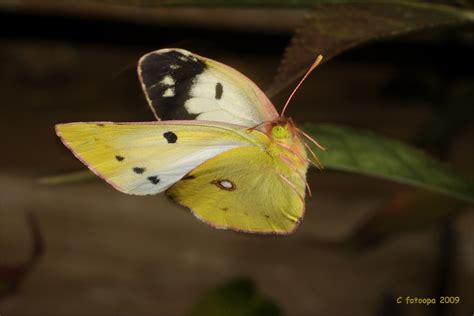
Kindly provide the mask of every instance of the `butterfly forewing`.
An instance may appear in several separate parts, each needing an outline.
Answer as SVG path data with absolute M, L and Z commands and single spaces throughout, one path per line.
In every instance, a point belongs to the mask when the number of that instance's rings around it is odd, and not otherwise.
M 142 86 L 149 104 L 157 119 L 168 120 L 189 120 L 194 119 L 230 123 L 250 127 L 278 118 L 278 114 L 272 104 L 260 89 L 249 79 L 234 69 L 218 62 L 200 56 L 181 49 L 162 49 L 143 56 L 139 62 L 138 71 Z
M 235 147 L 254 146 L 246 137 L 244 133 L 240 134 L 238 130 L 230 127 L 209 124 L 203 125 L 184 122 L 118 123 L 100 123 L 80 123 L 60 124 L 56 127 L 58 135 L 66 146 L 85 164 L 94 172 L 120 191 L 131 194 L 142 195 L 154 194 L 164 191 L 202 163 L 217 155 Z

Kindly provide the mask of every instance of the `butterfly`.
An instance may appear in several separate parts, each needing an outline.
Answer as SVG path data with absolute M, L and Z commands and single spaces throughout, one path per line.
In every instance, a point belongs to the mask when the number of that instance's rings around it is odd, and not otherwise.
M 128 123 L 118 122 L 81 122 L 56 124 L 56 132 L 66 147 L 93 172 L 121 192 L 137 195 L 151 195 L 164 192 L 174 201 L 190 209 L 197 218 L 213 227 L 251 233 L 272 234 L 289 234 L 297 228 L 304 215 L 307 183 L 306 174 L 310 162 L 316 163 L 308 157 L 307 152 L 317 159 L 304 139 L 308 139 L 322 148 L 314 139 L 296 127 L 292 119 L 284 116 L 285 109 L 297 88 L 322 59 L 320 55 L 293 92 L 280 115 L 267 97 L 252 81 L 236 70 L 224 64 L 181 49 L 174 48 L 154 51 L 143 56 L 138 62 L 138 74 L 146 99 L 157 121 Z

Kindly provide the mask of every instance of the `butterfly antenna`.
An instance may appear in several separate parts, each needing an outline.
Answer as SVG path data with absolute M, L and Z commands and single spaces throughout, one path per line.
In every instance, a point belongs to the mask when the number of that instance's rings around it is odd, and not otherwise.
M 316 59 L 312 65 L 300 81 L 296 87 L 290 95 L 286 102 L 284 107 L 280 115 L 282 118 L 290 102 L 294 95 L 301 85 L 313 70 L 319 65 L 323 58 L 323 56 L 322 55 L 318 55 Z

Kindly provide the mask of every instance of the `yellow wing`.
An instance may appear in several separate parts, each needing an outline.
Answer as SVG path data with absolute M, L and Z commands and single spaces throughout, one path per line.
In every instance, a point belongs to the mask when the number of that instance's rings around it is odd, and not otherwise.
M 302 219 L 305 207 L 304 201 L 305 189 L 305 180 L 279 160 L 257 147 L 238 147 L 225 152 L 207 161 L 192 171 L 183 179 L 166 191 L 171 198 L 180 204 L 190 208 L 194 215 L 206 223 L 217 228 L 229 229 L 246 232 L 259 233 L 289 234 L 296 228 Z M 301 170 L 302 174 L 306 174 L 306 170 Z
M 231 126 L 233 125 L 206 122 L 166 121 L 145 123 L 120 123 L 102 122 L 57 124 L 56 129 L 57 133 L 67 147 L 90 169 L 120 191 L 131 194 L 142 195 L 155 194 L 165 190 L 202 163 L 219 154 L 236 147 L 247 146 L 255 146 L 254 141 L 250 139 L 244 129 Z

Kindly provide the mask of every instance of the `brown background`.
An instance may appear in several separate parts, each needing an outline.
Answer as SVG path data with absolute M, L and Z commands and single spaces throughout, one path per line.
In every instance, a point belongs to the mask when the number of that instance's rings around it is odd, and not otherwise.
M 154 119 L 142 96 L 134 70 L 137 59 L 148 51 L 169 46 L 183 46 L 236 67 L 265 88 L 275 73 L 282 50 L 289 39 L 288 31 L 238 31 L 155 26 L 146 30 L 135 25 L 63 19 L 4 13 L 3 35 L 0 41 L 1 142 L 0 187 L 0 265 L 25 261 L 31 244 L 24 218 L 27 211 L 35 213 L 46 241 L 44 256 L 15 295 L 0 300 L 0 314 L 6 316 L 29 315 L 182 315 L 209 288 L 237 276 L 251 277 L 264 294 L 276 301 L 286 315 L 388 315 L 387 310 L 398 315 L 434 315 L 436 307 L 392 305 L 398 296 L 431 297 L 438 281 L 442 252 L 439 241 L 442 235 L 440 225 L 399 235 L 365 251 L 349 251 L 333 246 L 333 242 L 346 238 L 391 196 L 409 187 L 359 175 L 310 170 L 309 181 L 315 196 L 308 200 L 307 214 L 299 230 L 291 237 L 261 237 L 211 229 L 162 196 L 137 197 L 121 194 L 101 181 L 50 186 L 38 185 L 37 177 L 84 169 L 61 144 L 54 134 L 54 124 L 61 122 L 96 120 L 133 121 Z M 422 98 L 412 100 L 388 98 L 379 92 L 402 71 L 417 73 L 435 86 L 439 80 L 436 65 L 423 61 L 423 51 L 411 37 L 394 42 L 369 45 L 322 66 L 304 85 L 287 113 L 297 121 L 334 122 L 373 129 L 385 135 L 410 140 L 422 125 L 437 113 L 430 100 Z M 451 226 L 455 239 L 446 295 L 460 296 L 463 303 L 445 310 L 445 315 L 471 315 L 474 311 L 473 213 L 466 212 L 454 219 Z M 443 156 L 460 168 L 471 169 L 473 126 L 460 134 Z M 383 56 L 394 54 L 394 50 L 407 60 L 409 54 L 415 55 L 404 67 Z M 448 51 L 438 40 L 440 35 L 436 34 L 423 43 Z M 289 91 L 285 91 L 274 103 L 281 105 Z M 11 31 L 15 23 L 24 23 L 23 27 Z

